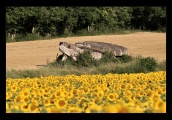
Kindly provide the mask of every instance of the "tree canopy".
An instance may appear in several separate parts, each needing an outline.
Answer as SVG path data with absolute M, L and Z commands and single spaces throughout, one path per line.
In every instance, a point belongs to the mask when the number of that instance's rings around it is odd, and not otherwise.
M 106 31 L 118 29 L 133 29 L 148 30 L 152 30 L 156 31 L 157 30 L 166 31 L 166 7 L 162 6 L 156 7 L 150 7 L 148 6 L 140 7 L 91 7 L 93 6 L 87 7 L 79 7 L 76 6 L 72 7 L 6 7 L 6 33 L 14 34 L 19 34 L 38 33 L 44 37 L 47 33 L 53 36 L 62 35 L 70 33 L 75 34 L 81 30 L 86 30 L 87 32 L 94 31 Z

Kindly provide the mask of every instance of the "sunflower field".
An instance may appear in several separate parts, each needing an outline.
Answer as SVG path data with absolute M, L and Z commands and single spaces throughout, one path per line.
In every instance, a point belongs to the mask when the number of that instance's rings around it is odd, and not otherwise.
M 9 78 L 6 79 L 6 112 L 9 113 L 166 113 L 166 71 L 159 71 L 157 72 L 141 73 L 119 74 L 112 74 L 110 73 L 105 75 L 97 74 L 90 75 L 86 74 L 79 76 L 75 75 L 57 76 L 53 76 L 45 77 L 41 76 L 38 78 L 13 79 Z

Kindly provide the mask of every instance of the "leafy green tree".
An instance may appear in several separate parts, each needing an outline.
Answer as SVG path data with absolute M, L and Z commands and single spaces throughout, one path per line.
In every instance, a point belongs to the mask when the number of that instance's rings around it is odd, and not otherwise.
M 114 7 L 113 9 L 117 17 L 117 26 L 120 28 L 125 29 L 130 28 L 131 24 L 132 10 L 132 8 L 130 7 Z
M 165 30 L 166 28 L 166 7 L 133 7 L 132 18 L 132 24 L 136 29 L 147 30 L 156 30 L 160 29 L 164 31 L 167 31 Z
M 6 7 L 6 33 L 10 35 L 10 34 L 27 35 L 32 33 L 36 33 L 42 36 L 50 35 L 53 36 L 66 35 L 77 34 L 82 33 L 82 30 L 87 33 L 92 31 L 95 32 L 100 32 L 105 33 L 119 29 L 131 29 L 129 28 L 144 30 L 155 30 L 166 31 L 166 7 L 162 6 L 154 7 L 147 6 L 139 7 L 118 7 L 114 6 L 108 7 L 94 7 L 89 7 Z
M 160 29 L 164 31 L 167 31 L 165 30 L 166 28 L 166 7 L 145 7 L 145 10 L 148 14 L 147 18 L 148 18 L 146 22 L 147 24 L 146 29 L 154 30 L 158 30 Z

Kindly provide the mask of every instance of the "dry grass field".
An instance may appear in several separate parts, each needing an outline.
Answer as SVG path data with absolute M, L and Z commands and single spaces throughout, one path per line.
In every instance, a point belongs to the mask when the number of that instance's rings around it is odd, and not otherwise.
M 12 69 L 38 69 L 42 66 L 46 65 L 48 60 L 48 62 L 53 62 L 56 58 L 57 51 L 60 55 L 59 49 L 58 51 L 59 46 L 58 46 L 60 41 L 68 42 L 74 44 L 75 42 L 90 41 L 104 42 L 116 44 L 123 46 L 127 48 L 130 55 L 134 56 L 141 55 L 144 57 L 153 57 L 157 60 L 159 61 L 166 60 L 166 33 L 141 32 L 136 32 L 138 33 L 134 33 L 123 35 L 108 35 L 90 36 L 76 37 L 58 38 L 49 40 L 45 40 L 31 41 L 24 42 L 6 43 L 6 68 L 7 70 Z

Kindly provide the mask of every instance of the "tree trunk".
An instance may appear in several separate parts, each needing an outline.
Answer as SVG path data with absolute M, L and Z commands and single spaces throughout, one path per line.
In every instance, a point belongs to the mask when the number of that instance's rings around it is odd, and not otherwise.
M 35 30 L 35 29 L 33 26 L 32 31 L 33 34 Z
M 10 33 L 7 33 L 9 38 L 10 38 Z
M 11 36 L 12 38 L 12 42 L 14 39 L 14 34 L 12 34 Z
M 89 33 L 90 30 L 90 26 L 88 25 L 87 30 Z

